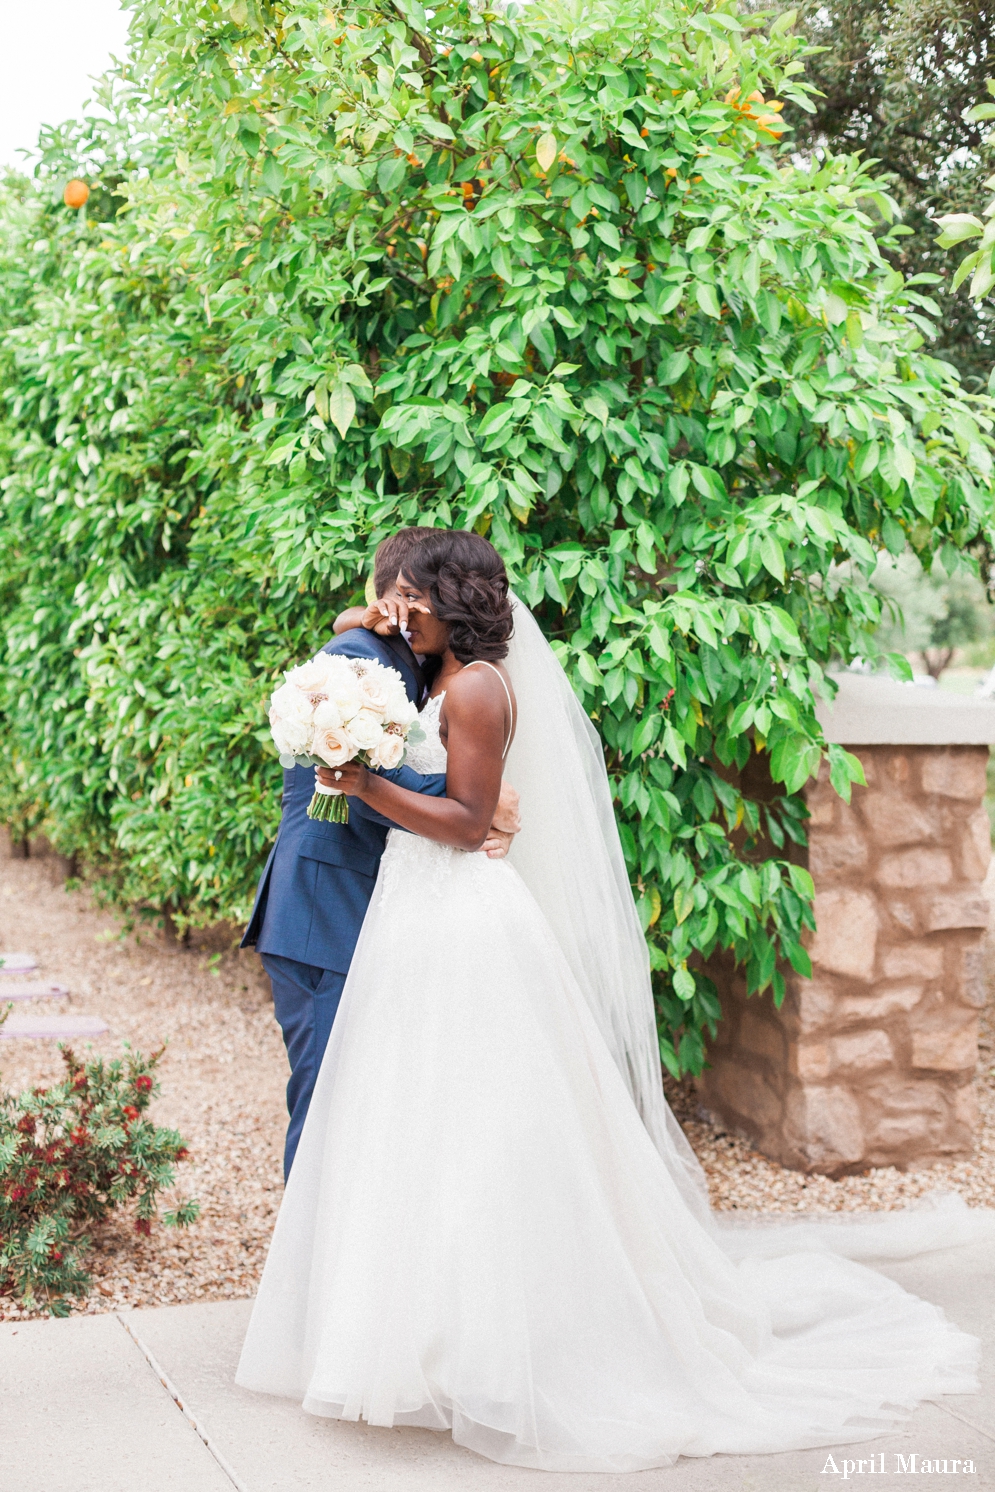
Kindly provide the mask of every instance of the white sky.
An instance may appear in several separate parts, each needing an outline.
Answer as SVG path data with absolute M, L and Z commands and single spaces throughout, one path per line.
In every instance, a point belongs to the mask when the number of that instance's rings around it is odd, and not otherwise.
M 43 0 L 36 6 L 21 0 L 0 0 L 0 35 L 3 41 L 4 76 L 0 91 L 0 163 L 25 167 L 25 158 L 18 153 L 20 148 L 34 149 L 40 125 L 78 117 L 92 90 L 92 77 L 104 71 L 112 54 L 124 55 L 128 13 L 122 11 L 117 0 Z

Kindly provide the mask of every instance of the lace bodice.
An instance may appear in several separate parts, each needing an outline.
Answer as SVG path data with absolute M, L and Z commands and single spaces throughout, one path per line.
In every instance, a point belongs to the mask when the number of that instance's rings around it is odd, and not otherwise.
M 440 714 L 445 695 L 445 690 L 427 701 L 419 716 L 419 722 L 426 738 L 416 744 L 408 746 L 403 764 L 424 775 L 445 772 L 447 764 L 447 753 L 440 736 Z
M 388 835 L 386 848 L 381 864 L 378 887 L 381 900 L 395 898 L 414 877 L 424 897 L 442 903 L 455 894 L 454 876 L 471 881 L 486 898 L 490 894 L 486 882 L 503 862 L 491 861 L 486 855 L 470 853 L 399 829 L 392 829 Z M 419 718 L 426 739 L 408 748 L 404 764 L 425 775 L 446 771 L 447 751 L 440 738 L 440 714 L 445 692 L 427 700 Z

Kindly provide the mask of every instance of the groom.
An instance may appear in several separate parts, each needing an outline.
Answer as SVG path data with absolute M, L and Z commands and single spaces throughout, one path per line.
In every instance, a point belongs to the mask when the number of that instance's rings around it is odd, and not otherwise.
M 314 789 L 313 769 L 294 767 L 284 772 L 283 811 L 278 837 L 263 871 L 242 946 L 255 946 L 272 984 L 275 1015 L 281 1027 L 291 1068 L 286 1097 L 290 1116 L 284 1159 L 285 1176 L 289 1174 L 349 967 L 374 886 L 390 823 L 357 799 L 350 799 L 348 824 L 309 820 L 306 811 Z M 333 639 L 322 651 L 352 657 L 373 659 L 399 672 L 410 701 L 420 705 L 427 684 L 423 669 L 402 636 L 382 636 L 360 625 Z M 411 550 L 433 529 L 402 529 L 377 546 L 373 581 L 378 600 L 396 596 L 395 580 Z M 516 792 L 503 784 L 490 851 L 495 858 L 504 853 L 518 825 Z M 382 775 L 410 790 L 445 796 L 445 774 L 421 775 L 404 766 Z

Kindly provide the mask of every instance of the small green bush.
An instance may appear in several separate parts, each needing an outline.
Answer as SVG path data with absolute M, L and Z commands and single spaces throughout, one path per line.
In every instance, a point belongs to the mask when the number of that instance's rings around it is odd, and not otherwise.
M 105 1219 L 116 1207 L 135 1201 L 135 1231 L 147 1235 L 156 1216 L 158 1195 L 173 1184 L 175 1164 L 187 1158 L 187 1150 L 178 1132 L 156 1126 L 142 1116 L 158 1089 L 154 1074 L 163 1049 L 147 1058 L 130 1050 L 122 1059 L 79 1061 L 70 1048 L 61 1049 L 67 1072 L 61 1083 L 16 1094 L 0 1090 L 0 1295 L 13 1295 L 27 1309 L 46 1309 L 55 1316 L 68 1315 L 71 1296 L 86 1297 L 90 1283 L 84 1260 L 91 1241 L 86 1228 Z M 185 1226 L 197 1219 L 200 1206 L 191 1199 L 162 1215 L 166 1225 Z

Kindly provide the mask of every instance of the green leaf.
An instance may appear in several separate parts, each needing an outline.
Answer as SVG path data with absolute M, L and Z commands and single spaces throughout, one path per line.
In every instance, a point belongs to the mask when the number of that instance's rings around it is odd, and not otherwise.
M 995 268 L 993 268 L 993 258 L 991 248 L 986 253 L 982 254 L 975 269 L 969 289 L 969 296 L 973 299 L 978 299 L 986 296 L 995 284 Z
M 936 242 L 940 247 L 947 248 L 981 235 L 985 229 L 982 220 L 970 214 L 947 214 L 935 220 L 942 231 Z
M 662 386 L 668 386 L 677 382 L 690 367 L 690 358 L 687 350 L 681 349 L 667 355 L 661 362 L 657 371 L 657 382 Z
M 784 940 L 784 949 L 795 972 L 805 978 L 812 978 L 812 966 L 811 959 L 806 949 L 800 944 L 791 940 Z
M 377 173 L 377 180 L 381 191 L 389 194 L 398 188 L 404 179 L 407 169 L 407 164 L 404 155 L 386 157 L 380 162 Z
M 776 537 L 771 533 L 766 533 L 761 540 L 760 549 L 761 558 L 764 566 L 776 579 L 783 582 L 785 575 L 785 563 L 783 551 Z
M 675 971 L 672 982 L 675 994 L 683 1001 L 687 1002 L 693 999 L 696 991 L 695 976 L 684 966 Z
M 621 246 L 618 231 L 614 224 L 601 220 L 595 220 L 592 225 L 595 234 L 600 240 L 615 251 L 620 252 Z
M 902 479 L 911 487 L 915 481 L 916 469 L 916 461 L 911 451 L 904 445 L 897 443 L 892 447 L 892 456 L 896 470 Z
M 529 334 L 529 339 L 539 352 L 542 359 L 547 368 L 551 368 L 556 361 L 556 343 L 555 336 L 548 322 L 544 321 L 533 327 Z
M 275 196 L 279 194 L 285 181 L 285 173 L 281 165 L 274 155 L 268 154 L 265 160 L 261 175 L 262 184 L 269 193 Z
M 603 425 L 607 422 L 610 413 L 608 405 L 600 395 L 588 395 L 583 400 L 583 408 L 594 418 L 599 420 Z
M 476 433 L 478 438 L 489 437 L 497 433 L 507 425 L 516 413 L 515 403 L 509 401 L 501 401 L 488 409 L 480 421 Z
M 327 423 L 329 419 L 329 395 L 326 377 L 322 377 L 314 387 L 315 408 L 320 418 Z
M 844 801 L 849 803 L 851 796 L 851 784 L 855 782 L 865 786 L 865 778 L 862 765 L 857 757 L 838 744 L 830 744 L 828 751 L 830 767 L 830 781 L 833 788 Z
M 339 375 L 341 380 L 360 390 L 368 398 L 373 398 L 373 388 L 365 369 L 359 363 L 351 363 L 343 367 Z
M 573 315 L 568 308 L 560 306 L 554 306 L 552 309 L 552 314 L 556 321 L 568 331 L 576 331 L 580 329 L 578 323 Z
M 698 306 L 706 315 L 718 319 L 721 315 L 721 309 L 716 288 L 712 285 L 700 280 L 696 282 L 695 291 Z
M 871 440 L 863 443 L 859 448 L 854 458 L 854 469 L 857 479 L 863 480 L 870 476 L 879 463 L 880 448 L 877 440 Z
M 838 326 L 845 322 L 849 313 L 846 302 L 840 297 L 834 294 L 827 294 L 825 304 L 825 315 L 827 323 L 831 326 Z
M 343 163 L 337 163 L 335 168 L 338 176 L 345 186 L 355 191 L 366 191 L 366 182 L 360 171 L 353 166 Z
M 675 917 L 678 925 L 681 925 L 695 908 L 695 901 L 693 892 L 682 886 L 675 891 L 673 901 Z
M 671 497 L 678 506 L 682 504 L 687 493 L 690 481 L 690 471 L 687 463 L 681 463 L 671 468 L 668 480 L 668 490 Z
M 328 417 L 339 433 L 341 437 L 345 437 L 353 422 L 356 411 L 356 401 L 349 384 L 340 377 L 330 390 L 328 402 Z
M 593 686 L 601 686 L 603 675 L 594 660 L 588 653 L 583 651 L 577 654 L 577 664 L 578 672 L 585 681 Z
M 544 173 L 549 171 L 556 160 L 558 149 L 556 136 L 552 131 L 541 134 L 536 145 L 536 162 Z

